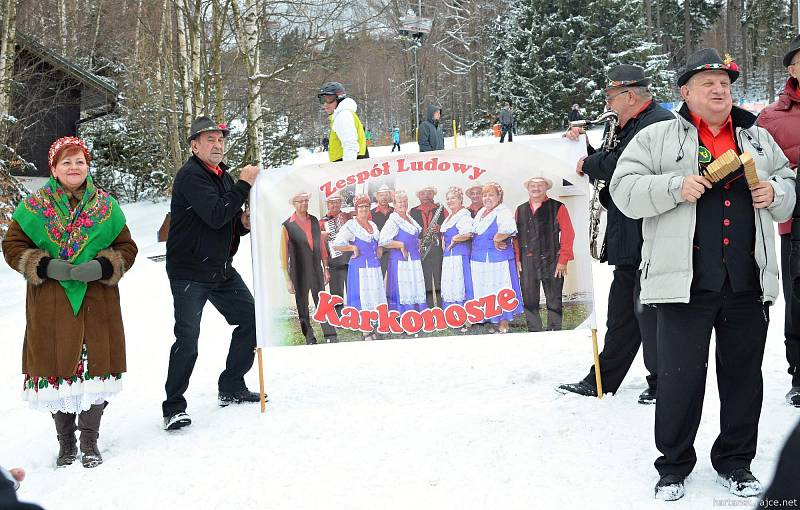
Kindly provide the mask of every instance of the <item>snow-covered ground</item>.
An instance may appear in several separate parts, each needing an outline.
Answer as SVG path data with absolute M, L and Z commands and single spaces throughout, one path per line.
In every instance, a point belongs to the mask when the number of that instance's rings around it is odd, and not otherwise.
M 417 339 L 271 348 L 265 350 L 265 371 L 270 402 L 264 416 L 257 406 L 217 407 L 216 380 L 224 364 L 231 329 L 210 305 L 204 313 L 199 358 L 187 396 L 193 426 L 173 434 L 161 430 L 161 404 L 173 326 L 171 297 L 163 263 L 150 261 L 145 256 L 164 252 L 154 239 L 169 204 L 136 203 L 124 208 L 141 256 L 120 284 L 128 350 L 128 372 L 124 378 L 125 389 L 107 408 L 99 441 L 105 464 L 89 471 L 77 464 L 62 470 L 53 469 L 58 446 L 51 418 L 29 410 L 19 397 L 21 344 L 24 331 L 25 284 L 18 274 L 0 263 L 0 403 L 0 465 L 27 468 L 28 475 L 18 495 L 49 509 L 217 508 L 324 509 L 640 509 L 657 508 L 692 509 L 743 504 L 716 484 L 708 453 L 719 429 L 718 400 L 712 356 L 702 422 L 696 443 L 699 463 L 687 483 L 687 497 L 675 503 L 656 502 L 651 495 L 657 476 L 652 464 L 658 453 L 653 442 L 653 408 L 635 403 L 646 383 L 640 355 L 618 394 L 601 400 L 555 393 L 554 386 L 584 377 L 593 355 L 588 331 L 431 339 Z M 798 419 L 798 411 L 782 404 L 789 385 L 782 337 L 783 301 L 774 306 L 764 362 L 764 402 L 754 474 L 769 483 L 783 440 Z M 605 317 L 611 272 L 605 265 L 593 265 L 599 317 Z M 235 262 L 247 282 L 251 278 L 249 244 L 246 237 Z M 252 390 L 259 385 L 255 368 L 246 379 Z

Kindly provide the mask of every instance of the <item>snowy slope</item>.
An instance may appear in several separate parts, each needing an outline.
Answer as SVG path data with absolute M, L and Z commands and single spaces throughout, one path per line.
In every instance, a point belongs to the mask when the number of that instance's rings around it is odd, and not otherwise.
M 161 431 L 161 403 L 172 332 L 172 303 L 163 263 L 150 262 L 144 255 L 164 252 L 154 241 L 168 203 L 138 203 L 124 207 L 132 232 L 141 249 L 139 260 L 120 284 L 129 357 L 124 391 L 107 408 L 99 441 L 106 463 L 92 471 L 77 465 L 57 471 L 53 468 L 58 445 L 51 418 L 29 410 L 19 397 L 21 340 L 24 332 L 24 284 L 22 278 L 4 264 L 0 265 L 0 324 L 3 334 L 0 344 L 0 464 L 29 470 L 19 496 L 52 509 L 202 508 L 339 509 L 521 509 L 544 508 L 644 509 L 653 508 L 691 509 L 742 503 L 715 484 L 708 454 L 718 429 L 718 401 L 712 356 L 703 419 L 696 444 L 700 462 L 687 484 L 687 497 L 670 505 L 653 501 L 652 488 L 657 478 L 652 463 L 658 453 L 653 444 L 653 408 L 636 404 L 637 395 L 646 385 L 640 356 L 619 393 L 601 400 L 556 394 L 555 385 L 581 379 L 592 360 L 591 340 L 587 331 L 430 339 L 269 348 L 265 352 L 269 402 L 266 416 L 259 414 L 258 406 L 217 407 L 215 382 L 223 366 L 231 329 L 210 305 L 204 313 L 199 358 L 187 396 L 194 425 L 171 435 Z M 754 473 L 767 483 L 771 477 L 781 443 L 798 418 L 797 410 L 782 405 L 789 385 L 782 338 L 783 301 L 774 306 L 764 365 L 765 397 Z M 611 273 L 605 265 L 594 265 L 599 317 L 604 317 Z M 247 282 L 251 279 L 249 245 L 245 240 L 235 263 Z M 258 387 L 255 369 L 246 378 L 252 390 Z

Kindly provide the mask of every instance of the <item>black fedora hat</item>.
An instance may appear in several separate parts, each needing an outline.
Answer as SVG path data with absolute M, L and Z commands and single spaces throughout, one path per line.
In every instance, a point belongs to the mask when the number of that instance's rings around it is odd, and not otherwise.
M 677 83 L 679 87 L 685 85 L 692 76 L 698 73 L 706 71 L 717 70 L 725 71 L 729 75 L 731 83 L 735 82 L 739 75 L 739 67 L 728 55 L 724 61 L 717 50 L 712 48 L 705 48 L 694 53 L 688 57 L 686 67 L 684 71 L 679 77 Z
M 786 68 L 790 65 L 792 60 L 794 56 L 800 49 L 800 34 L 794 38 L 790 44 L 789 48 L 783 59 L 783 64 Z
M 620 64 L 608 70 L 608 81 L 607 88 L 638 87 L 645 87 L 649 86 L 652 80 L 646 77 L 643 68 L 639 66 L 626 64 Z
M 222 132 L 224 138 L 229 135 L 229 130 L 226 124 L 221 124 L 215 123 L 209 116 L 202 116 L 195 118 L 191 125 L 188 141 L 190 142 L 203 132 L 216 131 Z

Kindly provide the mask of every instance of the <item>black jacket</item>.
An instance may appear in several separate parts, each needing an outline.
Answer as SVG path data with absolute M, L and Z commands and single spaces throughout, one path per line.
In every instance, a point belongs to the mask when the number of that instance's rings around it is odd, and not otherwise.
M 437 110 L 441 113 L 441 108 L 437 105 L 429 105 L 426 120 L 421 123 L 419 127 L 418 137 L 419 151 L 423 152 L 439 150 L 444 150 L 444 138 L 441 123 L 441 117 L 439 121 L 433 121 L 433 116 Z
M 641 249 L 643 241 L 641 230 L 642 221 L 631 219 L 622 214 L 610 198 L 605 187 L 601 199 L 608 211 L 606 234 L 601 260 L 613 265 L 633 265 L 638 267 L 641 257 Z M 629 120 L 617 135 L 618 143 L 614 150 L 608 151 L 590 149 L 591 154 L 584 160 L 583 170 L 590 178 L 605 181 L 610 181 L 619 159 L 628 143 L 633 139 L 634 135 L 645 127 L 658 122 L 675 118 L 673 114 L 653 101 L 634 118 Z
M 171 206 L 171 221 L 167 242 L 166 269 L 170 279 L 182 279 L 201 282 L 211 282 L 222 281 L 233 275 L 232 258 L 238 249 L 240 236 L 250 232 L 241 225 L 242 207 L 249 194 L 250 186 L 247 182 L 240 180 L 236 184 L 227 172 L 227 166 L 220 164 L 224 174 L 220 177 L 208 170 L 197 157 L 192 156 L 177 173 L 173 183 Z
M 0 475 L 0 510 L 43 510 L 40 506 L 30 503 L 25 503 L 18 501 L 13 482 L 1 474 Z

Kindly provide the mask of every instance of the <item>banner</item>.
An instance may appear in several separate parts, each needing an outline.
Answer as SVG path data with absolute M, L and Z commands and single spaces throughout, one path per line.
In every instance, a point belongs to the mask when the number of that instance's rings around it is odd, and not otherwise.
M 592 280 L 588 238 L 589 182 L 575 173 L 576 162 L 585 154 L 585 143 L 571 142 L 556 135 L 542 135 L 504 144 L 492 144 L 445 151 L 403 154 L 346 162 L 287 167 L 261 172 L 250 196 L 255 296 L 259 345 L 289 345 L 375 339 L 530 332 L 595 327 Z

